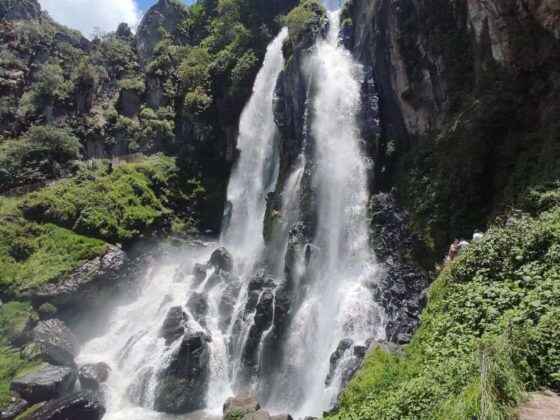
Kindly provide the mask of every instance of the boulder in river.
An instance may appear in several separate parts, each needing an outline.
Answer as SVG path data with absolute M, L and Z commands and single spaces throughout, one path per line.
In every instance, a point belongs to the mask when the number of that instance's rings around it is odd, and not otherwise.
M 251 394 L 247 394 L 228 398 L 223 406 L 223 412 L 224 420 L 231 420 L 240 418 L 244 415 L 254 413 L 260 409 L 260 405 L 257 400 L 255 395 Z
M 90 391 L 80 391 L 48 402 L 42 406 L 36 411 L 26 418 L 26 420 L 99 420 L 104 416 L 106 409 L 103 403 L 100 399 L 98 393 Z
M 31 372 L 16 378 L 11 382 L 10 389 L 31 403 L 36 403 L 53 399 L 58 398 L 71 391 L 73 388 L 77 378 L 77 373 L 74 368 L 63 366 L 54 366 L 46 363 L 41 365 L 36 369 Z
M 210 257 L 209 264 L 213 266 L 217 269 L 219 269 L 230 273 L 233 269 L 233 257 L 226 248 L 222 247 L 214 251 Z
M 187 320 L 187 314 L 183 310 L 181 306 L 176 306 L 171 308 L 168 312 L 165 320 L 160 330 L 159 335 L 165 339 L 167 346 L 173 342 L 183 335 L 185 330 L 185 323 Z
M 203 293 L 193 292 L 187 302 L 187 307 L 194 318 L 202 327 L 206 327 L 206 317 L 208 313 L 208 303 L 207 298 Z
M 155 397 L 154 408 L 158 411 L 179 414 L 184 414 L 204 408 L 208 384 L 209 370 L 209 350 L 208 343 L 211 339 L 201 331 L 196 332 L 187 332 L 184 337 L 180 346 L 171 357 L 172 359 L 168 367 L 159 374 L 158 383 L 155 390 Z
M 78 373 L 79 380 L 81 385 L 82 389 L 87 389 L 97 391 L 102 383 L 103 383 L 108 379 L 111 369 L 109 365 L 103 362 L 92 364 L 86 364 L 80 367 Z
M 207 266 L 199 263 L 195 263 L 194 266 L 193 271 L 194 283 L 197 285 L 203 282 L 206 277 L 207 271 Z
M 50 363 L 57 365 L 75 366 L 74 359 L 78 352 L 79 348 L 78 340 L 64 322 L 58 319 L 49 319 L 51 320 L 42 321 L 37 324 L 32 333 L 34 342 L 40 350 L 42 357 Z

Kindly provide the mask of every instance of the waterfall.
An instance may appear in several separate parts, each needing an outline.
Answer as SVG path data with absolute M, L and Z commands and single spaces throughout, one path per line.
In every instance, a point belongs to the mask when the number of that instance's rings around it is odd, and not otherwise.
M 230 246 L 238 262 L 243 262 L 249 270 L 264 246 L 262 227 L 266 204 L 266 194 L 275 189 L 275 183 L 278 176 L 278 157 L 276 151 L 275 139 L 277 132 L 273 114 L 273 100 L 276 81 L 284 65 L 282 46 L 289 33 L 285 27 L 268 47 L 263 65 L 256 78 L 253 89 L 253 93 L 241 116 L 237 146 L 241 154 L 232 172 L 227 193 L 230 215 L 223 230 L 222 239 L 226 246 Z
M 360 90 L 363 77 L 361 66 L 354 61 L 350 53 L 338 43 L 340 11 L 329 12 L 329 31 L 326 39 L 319 40 L 309 63 L 316 84 L 313 105 L 311 135 L 313 139 L 313 166 L 312 188 L 316 195 L 317 224 L 315 238 L 305 247 L 308 263 L 304 270 L 305 285 L 297 291 L 302 302 L 293 318 L 285 344 L 285 358 L 282 362 L 283 377 L 277 385 L 270 404 L 283 408 L 297 415 L 319 415 L 334 403 L 344 379 L 344 365 L 351 362 L 351 350 L 342 354 L 338 371 L 331 372 L 330 357 L 340 343 L 352 343 L 350 347 L 367 346 L 368 341 L 384 339 L 383 311 L 374 301 L 368 286 L 376 282 L 379 274 L 375 257 L 369 247 L 367 212 L 368 196 L 366 158 L 362 155 L 360 134 L 357 118 L 360 107 Z M 330 373 L 329 386 L 324 385 Z
M 358 121 L 363 70 L 339 42 L 339 11 L 330 11 L 328 36 L 318 40 L 305 66 L 310 81 L 305 114 L 305 141 L 299 157 L 285 177 L 279 177 L 278 131 L 274 121 L 273 104 L 276 82 L 284 66 L 282 46 L 288 35 L 286 28 L 271 42 L 254 84 L 253 93 L 241 116 L 238 140 L 239 157 L 233 170 L 227 192 L 228 205 L 221 240 L 203 247 L 187 248 L 166 263 L 154 262 L 135 300 L 119 307 L 112 316 L 106 334 L 87 343 L 81 352 L 79 363 L 104 361 L 113 368 L 106 388 L 108 411 L 105 419 L 170 419 L 175 417 L 155 412 L 157 389 L 189 335 L 203 337 L 202 354 L 207 347 L 207 376 L 199 393 L 205 410 L 181 419 L 214 418 L 220 414 L 223 401 L 235 393 L 250 390 L 256 392 L 266 408 L 274 412 L 289 412 L 295 417 L 318 416 L 333 405 L 342 387 L 357 367 L 371 341 L 384 339 L 384 312 L 375 302 L 372 291 L 380 273 L 375 257 L 369 246 L 367 210 L 369 196 L 366 158 L 363 154 Z M 264 243 L 263 230 L 267 194 L 280 189 L 279 225 L 269 243 Z M 161 326 L 174 308 L 184 315 L 184 334 L 167 343 L 161 336 Z M 223 270 L 208 261 L 213 250 L 225 246 L 233 254 L 234 270 Z M 277 320 L 284 316 L 285 329 L 278 332 Z M 302 205 L 303 196 L 311 191 L 313 198 Z M 288 310 L 281 303 L 292 299 Z M 313 230 L 304 228 L 313 219 Z

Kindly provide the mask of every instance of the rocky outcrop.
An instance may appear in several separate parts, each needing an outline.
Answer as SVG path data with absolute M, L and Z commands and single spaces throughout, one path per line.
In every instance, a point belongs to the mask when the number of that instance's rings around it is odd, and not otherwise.
M 38 19 L 41 15 L 41 8 L 39 2 L 36 0 L 25 0 L 9 1 L 10 0 L 0 2 L 0 20 L 10 21 L 13 20 L 25 20 Z
M 161 39 L 163 30 L 170 34 L 174 34 L 177 29 L 179 23 L 187 17 L 187 9 L 179 3 L 172 0 L 160 0 L 147 11 L 137 29 L 136 38 L 137 49 L 141 62 L 145 64 L 151 59 L 154 48 Z
M 77 378 L 77 373 L 74 368 L 62 366 L 55 366 L 47 364 L 43 364 L 33 371 L 15 379 L 11 382 L 10 389 L 27 401 L 31 403 L 36 403 L 50 400 L 58 398 L 71 391 L 73 388 Z
M 222 247 L 218 249 L 213 252 L 208 263 L 209 265 L 213 266 L 217 269 L 222 270 L 230 273 L 233 269 L 233 258 L 227 249 Z
M 289 414 L 283 414 L 271 416 L 268 411 L 262 409 L 255 396 L 251 394 L 247 394 L 228 398 L 223 406 L 223 420 L 235 420 L 239 419 L 244 420 L 293 420 Z
M 209 365 L 209 349 L 208 345 L 209 337 L 201 332 L 187 332 L 183 338 L 181 345 L 171 357 L 169 365 L 160 374 L 159 380 L 155 390 L 155 399 L 154 406 L 155 410 L 169 413 L 184 414 L 203 408 L 205 404 L 205 398 L 208 385 Z
M 41 286 L 26 294 L 37 306 L 47 302 L 58 307 L 71 307 L 98 306 L 106 301 L 103 296 L 112 296 L 116 289 L 122 284 L 123 270 L 126 266 L 127 256 L 123 250 L 114 246 L 109 246 L 105 254 L 87 262 L 55 283 L 49 283 Z
M 99 398 L 99 394 L 89 391 L 81 391 L 69 395 L 46 403 L 25 419 L 28 420 L 66 420 L 70 419 L 89 420 L 100 420 L 104 415 L 106 411 L 104 404 Z
M 109 365 L 103 362 L 98 362 L 100 363 L 81 365 L 78 371 L 78 376 L 80 383 L 82 389 L 86 389 L 94 391 L 98 391 L 102 383 L 106 382 L 109 376 L 111 369 Z
M 167 345 L 169 345 L 183 335 L 185 331 L 185 323 L 188 319 L 187 315 L 180 306 L 176 306 L 171 308 L 168 312 L 163 324 L 160 330 L 159 335 L 165 339 Z
M 72 332 L 61 320 L 55 319 L 48 320 L 39 322 L 33 331 L 33 341 L 39 350 L 42 357 L 50 363 L 57 365 L 70 366 L 75 367 L 74 359 L 79 350 L 79 345 L 77 339 Z
M 408 214 L 397 205 L 395 197 L 390 194 L 381 193 L 371 198 L 370 211 L 372 217 L 371 236 L 372 246 L 379 260 L 384 266 L 384 275 L 379 284 L 372 286 L 375 299 L 381 303 L 387 316 L 386 333 L 388 341 L 398 344 L 403 344 L 409 342 L 419 322 L 420 314 L 426 302 L 425 292 L 428 286 L 428 276 L 421 264 L 424 248 L 417 236 L 412 233 Z

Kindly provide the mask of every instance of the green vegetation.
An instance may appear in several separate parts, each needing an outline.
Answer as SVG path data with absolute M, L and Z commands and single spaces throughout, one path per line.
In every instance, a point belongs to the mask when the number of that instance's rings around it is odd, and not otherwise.
M 13 341 L 20 337 L 31 324 L 37 321 L 37 316 L 29 303 L 21 302 L 10 302 L 0 306 L 0 408 L 9 402 L 9 384 L 11 380 L 15 375 L 32 367 L 36 364 L 27 360 L 20 355 L 19 351 L 12 347 Z
M 141 161 L 118 166 L 114 170 L 107 166 L 91 169 L 82 169 L 74 178 L 61 181 L 38 192 L 30 194 L 22 203 L 21 208 L 28 219 L 46 223 L 53 223 L 82 234 L 103 239 L 115 243 L 128 243 L 144 235 L 160 231 L 168 231 L 174 218 L 183 216 L 190 222 L 189 229 L 195 227 L 192 211 L 193 201 L 200 197 L 203 192 L 196 181 L 183 180 L 179 175 L 173 158 L 156 155 Z
M 0 178 L 1 190 L 34 182 L 43 182 L 49 179 L 59 177 L 66 173 L 71 167 L 70 163 L 80 157 L 80 141 L 68 129 L 51 126 L 34 126 L 18 140 L 7 140 L 0 143 Z
M 556 207 L 538 217 L 519 215 L 491 228 L 481 242 L 472 245 L 442 271 L 430 289 L 428 307 L 423 311 L 421 327 L 402 354 L 389 354 L 378 348 L 369 355 L 364 366 L 343 394 L 339 412 L 327 417 L 341 419 L 458 419 L 473 418 L 504 419 L 511 418 L 511 412 L 523 397 L 523 391 L 547 387 L 560 390 L 560 332 L 558 328 L 560 291 L 560 208 Z
M 313 40 L 319 31 L 323 28 L 326 23 L 326 19 L 325 10 L 321 3 L 317 0 L 304 0 L 285 17 L 284 24 L 288 27 L 290 40 L 293 47 L 304 39 L 309 39 Z
M 61 276 L 76 268 L 84 262 L 102 253 L 107 249 L 104 242 L 78 235 L 66 229 L 50 224 L 43 225 L 31 222 L 25 219 L 17 205 L 17 201 L 3 198 L 0 202 L 0 264 L 2 268 L 2 275 L 0 279 L 0 289 L 3 295 L 17 295 L 25 291 L 42 284 L 58 280 Z

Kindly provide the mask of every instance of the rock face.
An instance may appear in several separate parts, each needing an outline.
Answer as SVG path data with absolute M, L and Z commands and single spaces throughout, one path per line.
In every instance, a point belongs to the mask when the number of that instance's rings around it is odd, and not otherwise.
M 100 420 L 104 415 L 106 410 L 104 405 L 100 400 L 98 394 L 90 391 L 81 391 L 69 395 L 46 403 L 26 419 L 31 420 L 67 420 L 71 419 L 88 420 Z
M 222 270 L 226 272 L 231 272 L 233 269 L 233 258 L 231 254 L 230 254 L 228 250 L 222 247 L 214 251 L 211 256 L 209 261 L 209 265 L 211 265 L 218 269 Z
M 150 8 L 143 18 L 138 28 L 136 36 L 137 49 L 142 63 L 146 63 L 152 56 L 154 48 L 161 39 L 162 35 L 161 28 L 170 33 L 175 33 L 177 26 L 187 16 L 187 12 L 186 8 L 178 3 L 171 0 L 159 0 L 154 6 Z
M 167 345 L 171 344 L 173 342 L 183 335 L 185 331 L 185 323 L 188 319 L 187 315 L 179 305 L 170 309 L 162 326 L 160 332 L 160 336 L 164 338 Z
M 80 367 L 78 372 L 78 376 L 82 389 L 89 389 L 87 390 L 97 391 L 102 383 L 104 383 L 108 378 L 111 370 L 110 366 L 103 362 L 93 364 L 87 364 Z
M 383 263 L 385 274 L 378 288 L 373 289 L 375 298 L 382 303 L 387 317 L 386 334 L 388 341 L 398 344 L 403 344 L 409 342 L 419 322 L 419 316 L 426 302 L 425 291 L 428 285 L 428 278 L 427 274 L 420 264 L 423 248 L 418 238 L 412 232 L 409 227 L 409 215 L 398 206 L 394 197 L 390 194 L 380 193 L 372 198 L 370 206 L 372 218 L 371 233 L 372 246 L 379 260 Z
M 30 405 L 30 403 L 24 399 L 18 398 L 8 406 L 4 408 L 2 412 L 0 412 L 0 419 L 5 420 L 11 420 L 17 418 L 17 416 L 24 412 Z
M 202 332 L 188 332 L 184 337 L 180 346 L 173 356 L 169 365 L 161 374 L 155 392 L 155 401 L 154 406 L 155 410 L 169 413 L 184 414 L 204 407 L 208 381 L 209 369 L 208 365 L 209 359 L 208 337 Z
M 110 246 L 105 254 L 87 262 L 58 282 L 44 285 L 34 291 L 28 296 L 38 305 L 48 302 L 58 307 L 71 307 L 96 306 L 105 301 L 103 296 L 112 294 L 122 281 L 123 270 L 127 261 L 127 255 L 118 247 Z
M 49 362 L 56 365 L 75 366 L 74 359 L 78 352 L 79 348 L 78 340 L 66 325 L 61 321 L 57 319 L 52 319 L 39 322 L 33 331 L 33 340 L 39 349 L 43 357 Z
M 0 20 L 4 20 L 8 21 L 13 20 L 23 20 L 38 19 L 41 15 L 41 9 L 37 0 L 21 0 L 17 1 L 4 1 L 0 3 Z
M 262 409 L 255 396 L 251 394 L 229 397 L 223 405 L 223 420 L 235 420 L 239 419 L 246 420 L 293 420 L 291 416 L 287 414 L 284 414 L 272 416 L 266 411 Z
M 31 403 L 36 403 L 53 399 L 58 398 L 71 391 L 73 388 L 77 378 L 77 374 L 75 368 L 60 366 L 55 366 L 47 364 L 43 364 L 34 371 L 23 376 L 14 379 L 10 385 L 10 389 Z

